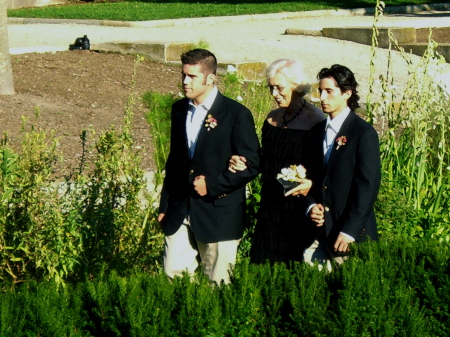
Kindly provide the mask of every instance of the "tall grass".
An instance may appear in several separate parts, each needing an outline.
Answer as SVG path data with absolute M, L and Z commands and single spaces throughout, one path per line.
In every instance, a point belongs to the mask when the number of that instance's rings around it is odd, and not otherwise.
M 390 35 L 391 47 L 400 50 L 409 67 L 406 88 L 401 92 L 396 88 L 390 61 L 385 76 L 381 78 L 381 100 L 369 106 L 369 114 L 380 128 L 381 150 L 384 190 L 400 193 L 401 197 L 408 202 L 411 208 L 411 221 L 421 228 L 415 232 L 420 236 L 436 236 L 446 241 L 450 240 L 449 216 L 450 206 L 450 197 L 448 190 L 450 179 L 450 159 L 448 148 L 450 133 L 448 126 L 450 119 L 450 105 L 449 94 L 438 79 L 445 73 L 445 59 L 435 51 L 437 45 L 431 35 L 427 50 L 418 63 L 411 61 L 410 55 L 405 52 Z M 375 81 L 370 86 L 375 87 Z M 410 224 L 404 223 L 405 228 Z M 421 221 L 416 221 L 418 216 Z

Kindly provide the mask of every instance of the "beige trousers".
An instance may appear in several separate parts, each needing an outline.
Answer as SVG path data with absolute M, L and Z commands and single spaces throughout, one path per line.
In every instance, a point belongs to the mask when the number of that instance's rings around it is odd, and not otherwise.
M 176 233 L 170 236 L 165 236 L 164 263 L 164 271 L 169 277 L 180 276 L 185 272 L 192 275 L 200 264 L 203 271 L 211 280 L 220 284 L 222 280 L 227 284 L 230 280 L 229 273 L 231 268 L 235 265 L 237 250 L 240 240 L 223 241 L 215 243 L 204 243 L 197 240 L 189 225 L 189 222 L 185 220 Z
M 330 273 L 333 269 L 333 265 L 342 264 L 349 256 L 337 256 L 329 249 L 327 245 L 317 240 L 315 240 L 313 244 L 309 247 L 305 249 L 303 254 L 304 260 L 307 264 L 314 265 L 317 261 L 319 264 L 319 268 L 321 271 L 324 265 Z

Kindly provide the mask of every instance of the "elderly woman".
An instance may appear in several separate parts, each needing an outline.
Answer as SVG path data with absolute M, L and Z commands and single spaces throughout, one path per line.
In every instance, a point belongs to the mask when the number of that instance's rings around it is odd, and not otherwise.
M 266 72 L 269 89 L 278 107 L 269 113 L 262 128 L 262 142 L 260 168 L 262 175 L 261 201 L 251 249 L 251 261 L 255 263 L 274 262 L 302 261 L 303 247 L 302 223 L 307 220 L 303 197 L 294 197 L 307 193 L 310 181 L 305 180 L 305 185 L 286 195 L 283 187 L 277 180 L 277 174 L 284 168 L 305 163 L 304 153 L 308 143 L 309 130 L 315 125 L 325 119 L 323 112 L 312 104 L 306 101 L 304 97 L 310 86 L 305 84 L 305 76 L 300 61 L 293 59 L 281 59 L 274 62 L 268 67 Z M 245 157 L 233 156 L 230 160 L 230 172 L 241 171 L 245 169 Z

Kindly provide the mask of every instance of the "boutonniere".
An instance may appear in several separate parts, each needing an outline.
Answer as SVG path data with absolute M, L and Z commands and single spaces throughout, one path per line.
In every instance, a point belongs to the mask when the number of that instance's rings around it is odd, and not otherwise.
M 337 146 L 336 149 L 337 151 L 340 147 L 345 145 L 347 141 L 347 140 L 346 136 L 341 136 L 336 139 Z
M 205 126 L 207 129 L 208 132 L 209 130 L 214 128 L 218 125 L 217 120 L 210 114 L 209 114 L 206 119 L 205 122 Z

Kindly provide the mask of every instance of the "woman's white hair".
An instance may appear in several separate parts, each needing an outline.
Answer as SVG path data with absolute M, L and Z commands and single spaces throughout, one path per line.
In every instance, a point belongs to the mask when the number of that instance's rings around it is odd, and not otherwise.
M 287 80 L 295 86 L 297 91 L 303 96 L 308 93 L 311 89 L 311 85 L 308 83 L 306 83 L 306 76 L 304 72 L 302 63 L 297 59 L 278 59 L 271 64 L 266 70 L 266 76 L 268 83 L 275 75 L 279 74 L 283 75 Z

